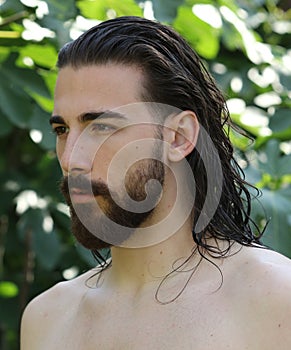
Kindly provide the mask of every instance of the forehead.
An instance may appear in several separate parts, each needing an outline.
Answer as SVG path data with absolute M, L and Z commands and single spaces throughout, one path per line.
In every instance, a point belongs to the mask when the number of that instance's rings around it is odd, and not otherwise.
M 91 110 L 112 110 L 122 106 L 141 101 L 143 75 L 140 69 L 134 66 L 130 66 L 110 64 L 104 65 L 96 65 L 83 67 L 76 69 L 70 66 L 61 69 L 59 73 L 55 90 L 55 98 L 54 113 L 59 115 L 66 116 L 78 115 Z

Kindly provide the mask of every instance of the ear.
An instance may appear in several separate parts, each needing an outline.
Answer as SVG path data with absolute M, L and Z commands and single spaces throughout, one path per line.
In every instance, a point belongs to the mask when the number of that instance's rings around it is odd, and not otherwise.
M 199 132 L 199 123 L 196 114 L 192 111 L 187 110 L 180 113 L 174 116 L 170 117 L 166 124 L 164 139 L 168 144 L 169 146 L 167 149 L 168 154 L 167 155 L 168 160 L 172 162 L 177 162 L 181 160 L 185 157 L 192 152 L 196 144 Z

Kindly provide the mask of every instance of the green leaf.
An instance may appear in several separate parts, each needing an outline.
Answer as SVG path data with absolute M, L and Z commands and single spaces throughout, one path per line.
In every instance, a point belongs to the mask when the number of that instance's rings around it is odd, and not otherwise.
M 285 255 L 291 257 L 291 234 L 290 236 L 291 224 L 290 220 L 291 214 L 291 187 L 286 188 L 277 191 L 272 191 L 268 189 L 262 189 L 263 194 L 259 202 L 255 200 L 252 211 L 257 220 L 264 218 L 266 216 L 270 220 L 265 233 L 263 241 L 266 244 Z
M 55 18 L 62 21 L 66 21 L 73 18 L 77 15 L 77 10 L 75 4 L 75 0 L 68 0 L 64 1 L 54 0 L 46 0 L 49 10 L 49 16 L 53 18 Z
M 28 43 L 23 39 L 21 38 L 4 38 L 0 36 L 0 46 L 3 47 L 8 47 L 10 48 L 24 46 Z
M 31 69 L 19 68 L 14 65 L 15 56 L 11 55 L 7 61 L 1 66 L 0 75 L 0 79 L 1 83 L 0 88 L 0 108 L 9 120 L 11 122 L 15 125 L 21 128 L 26 128 L 29 120 L 31 118 L 33 110 L 33 101 L 31 96 L 37 96 L 41 95 L 45 98 L 51 98 L 50 92 L 41 76 L 36 71 Z
M 72 40 L 71 36 L 70 35 L 70 31 L 73 25 L 73 20 L 67 21 L 58 18 L 59 16 L 58 17 L 54 17 L 50 15 L 49 15 L 40 20 L 40 24 L 45 28 L 49 28 L 50 30 L 55 32 L 56 38 L 53 40 L 57 47 L 58 48 L 62 47 L 64 45 L 68 42 Z
M 51 97 L 49 98 L 43 97 L 43 96 L 32 93 L 31 94 L 34 99 L 41 108 L 50 114 L 52 113 L 54 102 L 53 98 L 55 86 L 56 85 L 57 73 L 55 70 L 41 70 L 37 73 L 41 76 L 50 92 Z
M 124 1 L 116 0 L 77 0 L 77 6 L 80 10 L 83 16 L 89 19 L 93 19 L 104 20 L 108 19 L 108 10 L 114 10 L 116 17 L 124 16 L 128 15 L 135 16 L 142 16 L 142 11 L 140 7 L 136 4 L 134 0 L 122 0 Z
M 32 241 L 31 243 L 37 259 L 43 268 L 47 270 L 52 270 L 56 265 L 60 257 L 61 249 L 59 240 L 54 230 L 47 232 L 44 230 L 43 225 L 46 213 L 39 209 L 34 209 L 30 208 L 23 214 L 18 225 L 18 231 L 21 238 L 24 239 L 25 235 L 30 234 L 31 232 Z
M 246 181 L 251 184 L 254 185 L 261 181 L 262 175 L 260 170 L 256 167 L 251 164 L 250 164 L 244 171 L 246 177 Z
M 213 4 L 213 0 L 198 0 L 200 1 L 194 0 L 186 0 L 184 1 L 185 5 L 192 7 L 192 6 L 198 4 L 196 3 L 203 4 Z
M 7 328 L 18 332 L 18 329 L 20 321 L 20 315 L 19 304 L 17 298 L 0 298 L 0 322 L 3 326 L 4 325 L 3 329 Z M 17 346 L 14 348 L 17 349 Z
M 51 210 L 51 214 L 53 218 L 55 223 L 59 228 L 64 230 L 68 230 L 70 226 L 70 217 L 56 208 L 57 207 L 53 207 Z
M 1 12 L 1 16 L 3 13 L 12 13 L 19 12 L 25 10 L 25 8 L 23 4 L 18 0 L 10 0 L 8 1 L 4 1 L 4 3 L 1 3 L 1 7 L 0 8 Z
M 29 57 L 33 60 L 35 64 L 42 67 L 51 68 L 55 66 L 57 59 L 57 52 L 55 48 L 51 45 L 44 45 L 30 44 L 19 50 L 20 55 L 20 59 L 23 59 L 25 57 Z
M 156 19 L 162 22 L 172 23 L 175 18 L 176 18 L 177 12 L 178 7 L 182 5 L 184 2 L 184 0 L 152 0 L 154 15 Z
M 0 89 L 0 108 L 5 115 L 11 123 L 21 128 L 26 128 L 30 117 L 31 117 L 33 108 L 32 104 L 32 100 L 22 89 L 16 88 L 10 82 L 2 73 L 0 70 L 0 82 L 1 80 Z
M 0 45 L 0 62 L 1 62 L 5 61 L 8 57 L 10 52 L 10 49 L 7 47 L 1 47 Z
M 178 8 L 178 15 L 173 24 L 174 29 L 176 29 L 189 43 L 197 52 L 201 56 L 208 59 L 213 59 L 217 56 L 219 49 L 219 31 L 197 17 L 193 13 L 191 8 L 183 6 Z
M 57 235 L 54 230 L 48 233 L 44 232 L 35 232 L 34 239 L 34 247 L 36 254 L 36 256 L 43 267 L 47 270 L 51 270 L 55 267 L 59 260 L 61 251 L 60 248 L 60 243 Z
M 290 173 L 291 165 L 291 155 L 281 155 L 281 153 L 278 141 L 274 139 L 270 139 L 267 143 L 265 149 L 265 155 L 266 159 L 260 161 L 259 163 L 260 169 L 264 172 L 270 174 L 274 178 L 281 178 L 282 176 Z
M 80 10 L 82 15 L 87 18 L 90 19 L 94 19 L 105 20 L 106 18 L 106 12 L 108 8 L 105 3 L 107 3 L 107 1 L 101 0 L 102 1 L 83 0 L 79 0 L 76 5 Z
M 29 93 L 30 91 L 34 93 L 38 94 L 47 98 L 51 98 L 50 93 L 46 85 L 41 77 L 35 70 L 23 68 L 19 68 L 14 65 L 9 58 L 3 65 L 1 71 L 2 76 L 3 74 L 3 78 L 10 82 L 11 86 L 15 87 L 19 89 L 24 90 Z
M 251 142 L 247 137 L 232 129 L 230 129 L 229 132 L 229 137 L 231 141 L 232 144 L 237 148 L 241 150 L 246 151 L 248 147 L 249 147 Z
M 230 50 L 233 51 L 237 49 L 241 49 L 244 47 L 242 38 L 239 32 L 238 32 L 233 24 L 226 21 L 222 18 L 223 24 L 222 37 L 222 41 L 225 46 Z
M 269 127 L 275 132 L 286 131 L 286 129 L 290 129 L 290 140 L 291 138 L 291 113 L 290 109 L 286 109 L 280 108 L 281 109 L 276 109 L 275 113 L 271 118 L 269 123 Z
M 278 168 L 277 175 L 280 177 L 287 175 L 291 173 L 291 154 L 287 155 L 285 155 L 280 158 L 278 162 Z
M 0 126 L 1 124 L 0 131 L 0 137 L 2 137 L 8 134 L 12 131 L 13 127 L 13 126 L 6 116 L 3 114 L 1 110 L 0 111 Z
M 287 72 L 285 73 L 281 71 L 280 73 L 279 71 L 280 80 L 281 84 L 285 87 L 285 89 L 290 91 L 291 89 L 291 82 L 290 75 L 289 71 L 287 74 Z
M 17 286 L 15 283 L 7 281 L 3 281 L 1 282 L 0 283 L 0 297 L 5 298 L 13 298 L 13 297 L 17 296 L 19 291 Z
M 55 148 L 56 139 L 49 124 L 49 118 L 50 114 L 46 112 L 37 105 L 34 105 L 33 112 L 31 117 L 28 123 L 28 127 L 31 129 L 37 130 L 41 132 L 43 136 L 42 140 L 39 144 L 42 148 L 46 150 L 50 150 Z

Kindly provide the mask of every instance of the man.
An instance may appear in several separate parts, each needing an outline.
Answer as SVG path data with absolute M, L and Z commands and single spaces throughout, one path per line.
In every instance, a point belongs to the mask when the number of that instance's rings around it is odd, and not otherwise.
M 35 299 L 28 306 L 22 319 L 22 350 L 43 349 L 194 349 L 198 350 L 219 349 L 291 349 L 291 260 L 262 246 L 258 235 L 254 235 L 250 227 L 250 195 L 233 158 L 233 149 L 223 127 L 229 122 L 224 99 L 197 56 L 181 37 L 168 27 L 138 17 L 123 17 L 101 23 L 64 47 L 59 54 L 59 74 L 56 87 L 54 112 L 50 122 L 57 136 L 57 154 L 64 177 L 61 188 L 70 208 L 72 219 L 72 230 L 77 239 L 102 261 L 98 267 L 70 281 L 60 283 Z M 105 260 L 100 253 L 100 249 L 111 247 L 111 260 Z

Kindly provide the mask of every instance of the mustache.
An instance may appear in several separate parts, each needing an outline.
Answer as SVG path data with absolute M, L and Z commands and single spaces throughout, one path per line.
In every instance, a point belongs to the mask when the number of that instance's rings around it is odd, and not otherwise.
M 93 194 L 95 196 L 101 195 L 105 195 L 110 196 L 110 192 L 108 187 L 104 182 L 100 181 L 92 181 L 88 180 L 85 176 L 81 175 L 76 175 L 78 176 L 65 176 L 61 179 L 59 187 L 60 187 L 60 191 L 67 197 L 69 196 L 70 190 L 74 188 L 79 190 L 83 193 Z

